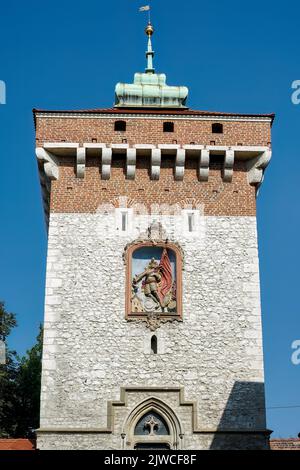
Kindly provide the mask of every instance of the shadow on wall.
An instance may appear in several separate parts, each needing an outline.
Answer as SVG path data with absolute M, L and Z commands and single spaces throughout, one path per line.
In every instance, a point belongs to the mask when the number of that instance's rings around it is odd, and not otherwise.
M 231 449 L 235 450 L 246 449 L 269 449 L 269 437 L 270 431 L 266 430 L 265 397 L 263 382 L 235 382 L 230 394 L 218 426 L 218 431 L 215 435 L 210 447 L 211 450 Z

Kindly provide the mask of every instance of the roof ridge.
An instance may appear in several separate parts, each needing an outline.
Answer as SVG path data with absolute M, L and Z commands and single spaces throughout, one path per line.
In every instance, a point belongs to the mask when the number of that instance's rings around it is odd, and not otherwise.
M 54 114 L 58 113 L 75 114 L 133 114 L 162 114 L 187 115 L 220 116 L 255 117 L 268 117 L 275 118 L 275 113 L 239 113 L 231 112 L 209 111 L 202 110 L 182 109 L 178 109 L 162 108 L 158 109 L 148 108 L 101 108 L 88 109 L 66 110 L 53 110 L 41 109 L 33 108 L 33 113 L 45 113 Z

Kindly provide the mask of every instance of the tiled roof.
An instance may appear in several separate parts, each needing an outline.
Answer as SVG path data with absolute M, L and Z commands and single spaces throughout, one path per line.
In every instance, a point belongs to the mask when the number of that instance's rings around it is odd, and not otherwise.
M 299 450 L 300 452 L 300 438 L 288 438 L 284 439 L 271 439 L 270 442 L 270 446 L 271 450 Z
M 35 109 L 34 107 L 33 111 L 34 115 L 37 113 L 45 113 L 84 114 L 135 114 L 174 115 L 184 115 L 207 116 L 220 116 L 243 117 L 269 117 L 273 120 L 275 116 L 275 113 L 265 114 L 256 114 L 234 113 L 219 112 L 198 110 L 184 109 L 157 109 L 135 108 L 105 108 L 93 109 L 71 110 L 55 110 Z
M 35 450 L 36 445 L 36 441 L 33 439 L 21 439 L 23 438 L 17 439 L 11 439 L 7 438 L 9 439 L 0 439 L 0 451 L 3 450 Z

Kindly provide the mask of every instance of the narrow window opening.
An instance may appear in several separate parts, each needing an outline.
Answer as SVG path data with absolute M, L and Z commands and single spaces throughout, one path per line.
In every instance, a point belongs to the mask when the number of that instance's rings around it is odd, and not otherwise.
M 219 123 L 215 123 L 213 124 L 212 125 L 212 133 L 222 134 L 223 132 L 223 124 Z
M 193 232 L 194 224 L 194 215 L 195 214 L 192 213 L 188 214 L 188 228 L 189 232 Z
M 124 131 L 122 132 L 126 131 L 126 122 L 124 121 L 115 121 L 114 126 L 114 130 L 117 131 Z
M 123 232 L 126 231 L 127 227 L 127 214 L 126 212 L 122 212 L 122 230 Z
M 151 338 L 151 350 L 152 354 L 157 354 L 157 339 L 156 335 L 153 335 Z
M 163 125 L 163 132 L 174 132 L 174 123 L 172 122 L 164 122 Z

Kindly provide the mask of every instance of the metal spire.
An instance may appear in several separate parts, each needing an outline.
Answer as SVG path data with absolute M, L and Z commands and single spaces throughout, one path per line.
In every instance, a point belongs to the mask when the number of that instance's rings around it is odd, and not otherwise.
M 154 29 L 151 22 L 150 13 L 150 5 L 146 5 L 139 8 L 140 12 L 148 12 L 148 23 L 144 31 L 148 37 L 148 41 L 146 55 L 146 59 L 147 63 L 145 72 L 141 73 L 138 72 L 134 74 L 134 79 L 133 83 L 126 83 L 120 82 L 116 84 L 115 91 L 115 107 L 122 108 L 171 108 L 186 108 L 186 102 L 188 94 L 188 88 L 184 86 L 169 86 L 166 82 L 166 75 L 162 73 L 156 74 L 153 65 L 154 50 L 153 52 L 151 37 L 154 33 Z
M 151 37 L 154 31 L 154 29 L 150 21 L 150 19 L 145 30 L 146 33 L 148 37 L 148 46 L 146 54 L 147 62 L 147 67 L 145 70 L 146 73 L 149 73 L 154 74 L 155 70 L 153 67 L 153 63 L 154 51 L 152 50 L 152 46 Z

